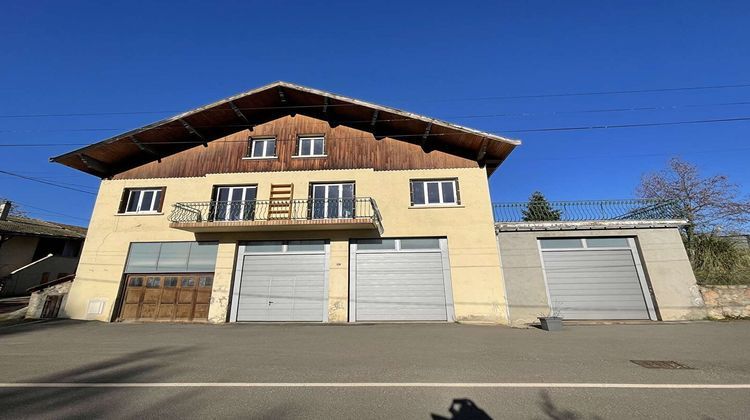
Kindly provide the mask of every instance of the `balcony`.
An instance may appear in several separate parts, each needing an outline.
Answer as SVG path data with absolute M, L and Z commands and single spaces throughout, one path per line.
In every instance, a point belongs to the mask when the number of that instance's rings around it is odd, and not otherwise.
M 685 222 L 679 203 L 673 201 L 649 199 L 626 199 L 622 200 L 555 201 L 545 203 L 529 202 L 493 203 L 494 219 L 497 227 L 502 230 L 512 230 L 557 227 L 573 228 L 612 227 L 663 226 L 679 225 Z
M 368 197 L 329 199 L 222 201 L 182 202 L 175 204 L 169 217 L 170 227 L 193 232 L 227 232 L 250 231 L 369 229 L 375 229 L 382 233 L 382 219 L 375 200 Z

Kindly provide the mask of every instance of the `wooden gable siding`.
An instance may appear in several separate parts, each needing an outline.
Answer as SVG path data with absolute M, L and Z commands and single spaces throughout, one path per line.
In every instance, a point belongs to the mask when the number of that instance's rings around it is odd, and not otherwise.
M 151 162 L 115 175 L 113 179 L 131 179 L 202 176 L 211 173 L 227 173 L 370 168 L 381 170 L 426 169 L 435 168 L 470 168 L 480 166 L 474 160 L 438 150 L 425 153 L 419 143 L 419 139 L 414 139 L 409 142 L 388 138 L 377 140 L 370 133 L 345 126 L 331 128 L 327 122 L 301 115 L 283 117 L 255 127 L 253 131 L 244 130 L 208 143 L 208 148 L 200 145 L 182 152 L 163 158 L 161 162 Z M 298 135 L 325 135 L 327 156 L 318 158 L 295 158 Z M 244 159 L 248 150 L 248 140 L 249 136 L 258 137 L 276 136 L 277 142 L 277 159 Z

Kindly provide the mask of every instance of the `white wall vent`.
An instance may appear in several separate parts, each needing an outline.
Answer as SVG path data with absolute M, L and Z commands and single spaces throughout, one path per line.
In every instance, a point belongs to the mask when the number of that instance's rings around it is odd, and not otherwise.
M 104 307 L 106 302 L 102 299 L 93 299 L 88 301 L 87 311 L 87 315 L 99 315 L 103 313 Z

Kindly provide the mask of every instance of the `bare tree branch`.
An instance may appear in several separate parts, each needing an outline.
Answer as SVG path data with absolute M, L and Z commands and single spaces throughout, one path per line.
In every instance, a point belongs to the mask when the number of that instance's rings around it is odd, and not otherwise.
M 696 166 L 677 158 L 672 158 L 668 163 L 668 167 L 661 171 L 644 175 L 636 192 L 640 197 L 673 200 L 679 203 L 689 224 L 685 229 L 689 240 L 693 233 L 710 232 L 719 229 L 730 231 L 746 228 L 750 221 L 750 198 L 740 196 L 740 190 L 738 185 L 730 182 L 725 175 L 717 175 L 706 177 L 701 176 Z

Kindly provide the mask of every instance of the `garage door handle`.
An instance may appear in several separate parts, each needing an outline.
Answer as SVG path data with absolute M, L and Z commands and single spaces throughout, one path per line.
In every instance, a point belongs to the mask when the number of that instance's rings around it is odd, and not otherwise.
M 272 301 L 269 301 L 268 304 L 270 305 L 275 302 Z

